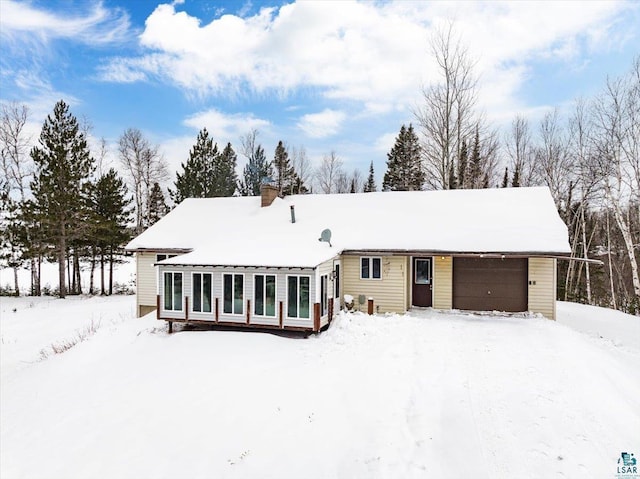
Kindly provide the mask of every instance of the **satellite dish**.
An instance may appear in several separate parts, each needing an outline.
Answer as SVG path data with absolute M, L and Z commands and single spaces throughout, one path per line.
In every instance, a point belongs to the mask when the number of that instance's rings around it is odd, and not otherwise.
M 319 241 L 328 243 L 331 248 L 331 242 L 331 238 L 332 234 L 330 229 L 324 229 L 321 233 L 321 235 L 319 239 Z

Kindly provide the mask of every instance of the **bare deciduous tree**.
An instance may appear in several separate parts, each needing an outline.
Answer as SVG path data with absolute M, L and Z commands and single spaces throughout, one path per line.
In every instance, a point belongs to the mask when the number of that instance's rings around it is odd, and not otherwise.
M 632 227 L 634 220 L 630 215 L 635 215 L 635 222 L 640 221 L 640 55 L 635 61 L 631 72 L 621 78 L 608 80 L 604 93 L 597 98 L 594 107 L 594 124 L 597 152 L 602 178 L 602 185 L 606 199 L 624 241 L 631 270 L 633 288 L 636 301 L 640 300 L 640 280 Z
M 33 174 L 33 165 L 28 154 L 31 138 L 25 133 L 25 128 L 29 115 L 28 106 L 15 103 L 2 104 L 0 116 L 0 169 L 11 191 L 18 191 L 21 202 L 25 200 L 28 188 L 29 180 Z
M 304 146 L 290 148 L 290 155 L 292 159 L 292 163 L 297 176 L 299 185 L 303 185 L 308 187 L 312 179 L 313 172 L 311 163 L 308 157 Z M 296 191 L 293 193 L 302 193 L 302 191 Z
M 14 289 L 16 296 L 20 293 L 18 277 L 18 268 L 23 261 L 22 256 L 22 248 L 18 246 L 17 236 L 14 221 L 19 214 L 19 210 L 27 198 L 30 179 L 33 174 L 33 163 L 28 154 L 31 138 L 25 133 L 25 128 L 29 115 L 28 106 L 13 102 L 6 104 L 2 104 L 0 116 L 0 174 L 0 185 L 6 188 L 4 202 L 12 212 L 2 210 L 0 217 L 2 223 L 8 222 L 2 225 L 5 251 L 4 255 L 8 265 L 13 268 L 14 280 Z M 32 257 L 30 261 L 31 271 L 32 292 L 38 289 L 34 286 L 39 283 L 35 261 Z M 18 203 L 12 199 L 12 192 L 17 192 Z
M 467 51 L 453 36 L 453 26 L 449 25 L 448 29 L 438 30 L 431 41 L 431 48 L 436 59 L 441 81 L 422 89 L 422 105 L 415 109 L 414 114 L 422 132 L 423 148 L 427 186 L 437 189 L 448 189 L 456 186 L 451 184 L 452 177 L 451 172 L 455 171 L 462 146 L 463 140 L 470 141 L 479 122 L 475 110 L 477 99 L 477 81 L 473 74 L 474 64 L 471 60 Z
M 532 171 L 533 167 L 532 146 L 531 134 L 528 120 L 524 117 L 519 115 L 512 121 L 511 129 L 507 135 L 505 141 L 506 150 L 509 161 L 509 168 L 513 175 L 511 185 L 515 187 L 522 186 L 531 186 L 532 182 Z
M 149 211 L 151 191 L 155 183 L 161 183 L 169 177 L 166 162 L 159 152 L 158 146 L 152 144 L 145 138 L 140 130 L 133 128 L 128 128 L 119 139 L 119 157 L 128 177 L 130 189 L 133 193 L 135 205 L 136 225 L 136 232 L 140 233 L 150 224 Z
M 558 111 L 555 110 L 544 115 L 539 126 L 539 143 L 534 152 L 535 163 L 533 172 L 538 184 L 543 184 L 549 187 L 557 207 L 562 212 L 566 212 L 575 181 L 572 162 L 568 149 L 568 140 L 564 130 L 560 123 Z
M 331 150 L 330 154 L 324 156 L 320 165 L 316 171 L 315 177 L 321 191 L 326 194 L 329 194 L 338 192 L 336 183 L 342 172 L 342 162 L 335 152 Z

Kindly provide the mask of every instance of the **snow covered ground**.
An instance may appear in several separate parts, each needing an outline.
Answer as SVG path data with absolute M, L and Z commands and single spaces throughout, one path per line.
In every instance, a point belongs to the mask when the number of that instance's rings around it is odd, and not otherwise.
M 558 308 L 559 322 L 533 317 L 478 316 L 426 310 L 405 315 L 374 316 L 351 314 L 339 316 L 327 332 L 306 339 L 261 333 L 221 331 L 181 331 L 168 336 L 165 325 L 151 317 L 133 319 L 135 297 L 50 299 L 0 298 L 1 353 L 0 476 L 6 478 L 361 478 L 615 478 L 621 452 L 640 453 L 640 353 L 637 317 L 563 302 Z M 99 321 L 97 331 L 62 354 L 41 354 L 53 344 L 78 336 L 89 323 Z

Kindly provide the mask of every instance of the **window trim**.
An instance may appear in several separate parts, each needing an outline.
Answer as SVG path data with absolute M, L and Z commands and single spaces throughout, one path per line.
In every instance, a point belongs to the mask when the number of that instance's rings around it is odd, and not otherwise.
M 183 271 L 173 270 L 162 271 L 162 311 L 171 312 L 183 312 L 184 310 L 185 287 L 184 281 L 185 275 Z M 172 290 L 172 309 L 167 309 L 165 305 L 165 298 L 166 292 L 165 287 L 165 283 L 164 279 L 166 274 L 173 274 L 171 275 L 180 274 L 182 277 L 181 294 L 180 305 L 180 309 L 175 309 L 175 304 L 173 304 L 174 294 Z M 172 289 L 174 286 L 174 280 L 172 276 Z
M 360 265 L 360 270 L 359 274 L 361 280 L 366 280 L 381 281 L 383 273 L 382 270 L 382 257 L 378 256 L 360 256 L 359 267 Z M 369 260 L 369 277 L 362 277 L 362 262 L 365 258 Z M 373 260 L 378 260 L 380 265 L 379 272 L 380 270 L 380 278 L 373 277 Z
M 286 291 L 286 300 L 285 305 L 286 313 L 286 318 L 292 320 L 309 321 L 313 321 L 313 307 L 311 291 L 311 275 L 307 274 L 287 274 L 285 287 Z M 300 285 L 299 278 L 303 277 L 308 278 L 309 282 L 309 293 L 308 304 L 309 317 L 307 318 L 299 316 L 300 306 Z M 296 295 L 297 316 L 289 316 L 289 277 L 294 277 L 298 278 L 297 294 Z
M 245 278 L 245 273 L 227 272 L 223 272 L 221 276 L 222 285 L 222 303 L 221 314 L 229 316 L 235 316 L 239 317 L 244 316 L 246 312 L 245 295 L 245 289 L 246 285 Z M 225 275 L 231 275 L 232 277 L 239 276 L 243 277 L 242 292 L 242 313 L 233 313 L 235 312 L 228 313 L 224 311 L 225 305 L 225 283 L 224 279 Z M 233 303 L 235 300 L 235 277 L 232 281 L 232 312 L 233 310 Z
M 190 312 L 196 314 L 214 314 L 214 309 L 213 305 L 214 301 L 214 296 L 213 291 L 214 289 L 213 284 L 214 280 L 214 276 L 213 272 L 201 271 L 191 271 L 191 289 Z M 211 311 L 194 311 L 195 301 L 193 293 L 194 283 L 195 285 L 194 276 L 197 275 L 204 275 L 206 274 L 211 275 L 211 279 L 210 304 Z M 201 303 L 204 296 L 204 282 L 205 281 L 201 280 Z
M 274 273 L 253 273 L 253 307 L 252 316 L 259 318 L 277 318 L 278 316 L 278 275 Z M 265 314 L 259 315 L 255 313 L 255 308 L 257 303 L 255 294 L 256 278 L 258 276 L 273 276 L 275 280 L 275 292 L 274 303 L 275 301 L 274 315 L 266 315 L 266 307 L 264 307 L 266 304 L 266 280 L 265 285 L 263 292 L 263 305 Z

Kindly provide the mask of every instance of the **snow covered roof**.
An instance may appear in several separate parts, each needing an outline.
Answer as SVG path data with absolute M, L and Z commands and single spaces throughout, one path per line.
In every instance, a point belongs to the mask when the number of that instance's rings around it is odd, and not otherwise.
M 178 249 L 191 252 L 164 261 L 170 263 L 201 265 L 268 266 L 314 267 L 345 250 L 400 251 L 419 251 L 443 253 L 531 253 L 552 255 L 570 253 L 567 228 L 559 216 L 548 187 L 521 188 L 317 195 L 297 195 L 276 199 L 269 207 L 260 207 L 260 197 L 187 199 L 162 219 L 130 242 L 126 248 L 133 251 Z M 318 240 L 322 231 L 327 228 L 332 232 L 331 246 Z M 291 222 L 290 205 L 295 205 L 296 223 Z

